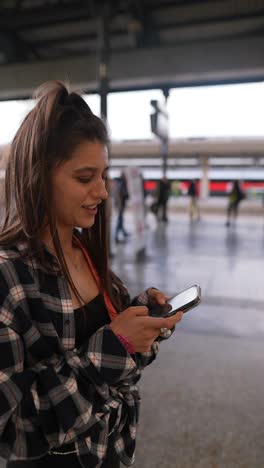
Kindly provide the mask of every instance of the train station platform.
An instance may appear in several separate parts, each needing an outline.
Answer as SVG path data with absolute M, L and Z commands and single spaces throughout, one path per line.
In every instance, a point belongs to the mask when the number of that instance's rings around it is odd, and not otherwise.
M 145 371 L 142 381 L 142 412 L 139 431 L 135 468 L 264 468 L 264 415 L 263 406 L 264 366 L 263 362 L 264 314 L 263 262 L 264 250 L 264 230 L 263 217 L 255 214 L 246 215 L 241 212 L 235 227 L 226 228 L 224 210 L 216 214 L 204 211 L 199 222 L 190 222 L 187 213 L 174 208 L 170 209 L 168 224 L 158 223 L 152 214 L 147 215 L 146 257 L 137 262 L 130 251 L 133 240 L 133 219 L 129 210 L 126 216 L 126 225 L 132 235 L 126 243 L 118 245 L 112 262 L 114 271 L 124 279 L 133 295 L 152 284 L 171 295 L 193 284 L 200 284 L 202 291 L 202 304 L 186 314 L 171 338 L 162 344 L 158 359 Z

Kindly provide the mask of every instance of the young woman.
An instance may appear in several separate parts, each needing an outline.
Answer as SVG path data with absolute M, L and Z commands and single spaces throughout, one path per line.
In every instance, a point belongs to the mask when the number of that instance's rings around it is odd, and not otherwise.
M 167 296 L 152 287 L 131 301 L 123 284 L 110 270 L 108 262 L 106 213 L 108 156 L 107 151 L 108 137 L 104 123 L 92 113 L 85 101 L 77 93 L 70 93 L 61 82 L 50 82 L 38 89 L 36 105 L 23 121 L 11 144 L 6 171 L 5 188 L 6 199 L 5 204 L 6 214 L 0 238 L 0 456 L 8 460 L 7 468 L 72 467 L 119 467 L 120 460 L 127 465 L 133 463 L 139 407 L 138 383 L 142 369 L 155 359 L 164 328 L 171 330 L 181 318 L 181 313 L 168 319 L 148 317 L 148 306 L 152 303 L 163 304 Z

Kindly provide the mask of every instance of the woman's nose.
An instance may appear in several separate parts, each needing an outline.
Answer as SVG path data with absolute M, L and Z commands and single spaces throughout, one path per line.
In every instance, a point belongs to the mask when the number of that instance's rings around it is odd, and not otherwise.
M 102 179 L 98 181 L 95 192 L 97 197 L 103 200 L 107 198 L 108 196 L 108 192 L 106 188 L 106 183 L 104 179 Z

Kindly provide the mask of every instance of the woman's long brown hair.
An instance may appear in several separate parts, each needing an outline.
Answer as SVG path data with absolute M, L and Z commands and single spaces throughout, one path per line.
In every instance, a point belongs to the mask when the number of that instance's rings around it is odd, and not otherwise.
M 71 278 L 63 253 L 56 226 L 55 214 L 52 208 L 51 177 L 51 170 L 58 165 L 69 159 L 78 145 L 85 141 L 98 142 L 107 145 L 109 140 L 107 130 L 103 121 L 92 113 L 91 109 L 80 95 L 69 91 L 64 83 L 57 81 L 52 81 L 42 85 L 35 93 L 36 103 L 35 107 L 28 113 L 17 132 L 10 146 L 6 170 L 5 183 L 5 217 L 0 236 L 0 245 L 11 246 L 19 241 L 26 241 L 28 245 L 28 256 L 38 256 L 43 263 L 43 251 L 40 240 L 41 233 L 45 224 L 49 226 L 55 250 L 61 269 L 76 295 L 81 299 Z M 109 267 L 108 242 L 108 223 L 106 217 L 106 203 L 104 200 L 100 205 L 94 225 L 90 228 L 82 230 L 81 239 L 90 256 L 99 275 L 102 285 L 107 291 L 115 306 L 120 310 L 121 305 L 113 291 Z

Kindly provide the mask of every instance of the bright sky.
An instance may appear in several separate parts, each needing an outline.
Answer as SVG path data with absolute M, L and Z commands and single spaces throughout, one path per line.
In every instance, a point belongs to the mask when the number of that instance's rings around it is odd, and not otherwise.
M 171 138 L 238 136 L 245 137 L 264 136 L 263 110 L 264 106 L 264 83 L 252 83 L 246 84 L 183 88 L 171 89 L 168 100 L 169 124 L 169 133 Z M 117 93 L 108 94 L 108 120 L 112 139 L 117 140 L 148 139 L 153 138 L 150 127 L 151 100 L 155 99 L 164 102 L 162 92 L 158 90 Z M 0 144 L 8 143 L 14 135 L 24 116 L 34 105 L 34 101 L 9 101 L 0 103 Z M 85 98 L 94 112 L 99 116 L 99 95 L 86 95 Z

